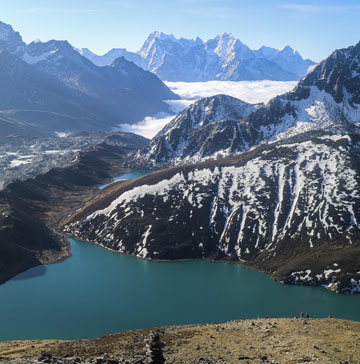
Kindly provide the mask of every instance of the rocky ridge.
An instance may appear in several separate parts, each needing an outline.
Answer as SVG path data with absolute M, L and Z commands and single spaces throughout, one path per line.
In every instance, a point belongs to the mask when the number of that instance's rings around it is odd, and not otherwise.
M 116 184 L 85 206 L 66 222 L 65 232 L 82 240 L 92 241 L 109 249 L 143 258 L 160 260 L 199 259 L 229 260 L 269 272 L 274 278 L 291 283 L 324 285 L 336 291 L 358 292 L 360 287 L 359 236 L 360 207 L 359 184 L 359 132 L 348 133 L 343 135 L 320 132 L 315 136 L 311 134 L 268 145 L 264 145 L 235 157 L 159 171 L 126 183 Z
M 246 117 L 263 104 L 252 105 L 233 97 L 225 95 L 217 95 L 201 99 L 180 113 L 168 124 L 143 148 L 136 153 L 129 162 L 129 166 L 158 167 L 163 167 L 200 161 L 210 157 L 214 158 L 248 150 L 253 143 L 252 131 L 244 124 L 237 121 Z
M 336 51 L 322 62 L 289 93 L 275 98 L 264 107 L 256 108 L 245 117 L 237 120 L 216 120 L 224 115 L 221 104 L 230 101 L 227 97 L 217 97 L 201 100 L 188 108 L 167 126 L 144 148 L 137 153 L 132 163 L 149 163 L 158 167 L 173 163 L 176 167 L 154 173 L 133 181 L 113 186 L 81 209 L 65 223 L 65 232 L 83 240 L 92 241 L 109 249 L 143 258 L 162 260 L 193 259 L 229 260 L 270 273 L 274 278 L 288 283 L 322 285 L 336 292 L 360 292 L 360 242 L 359 149 L 359 83 L 360 43 L 356 46 Z M 222 159 L 207 158 L 204 147 L 224 147 L 215 151 L 227 154 L 228 158 Z M 189 166 L 192 157 L 202 155 L 207 161 Z M 228 110 L 231 114 L 242 102 L 231 100 Z M 222 129 L 236 130 L 222 138 Z M 233 149 L 235 139 L 239 150 Z M 216 146 L 216 136 L 222 141 Z

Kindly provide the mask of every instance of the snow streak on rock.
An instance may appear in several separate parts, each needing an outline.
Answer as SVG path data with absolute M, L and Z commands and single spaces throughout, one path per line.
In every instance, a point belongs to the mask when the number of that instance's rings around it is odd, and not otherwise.
M 282 249 L 297 249 L 305 244 L 308 249 L 317 248 L 340 239 L 350 247 L 356 239 L 360 226 L 360 197 L 358 172 L 354 169 L 352 155 L 355 148 L 349 135 L 335 136 L 330 135 L 290 144 L 277 144 L 258 152 L 254 158 L 239 158 L 238 162 L 228 165 L 196 166 L 178 171 L 168 178 L 162 179 L 152 184 L 145 183 L 124 192 L 103 209 L 95 211 L 84 219 L 67 227 L 68 231 L 80 238 L 94 241 L 111 249 L 145 258 L 172 259 L 175 250 L 177 259 L 216 256 L 249 263 L 261 255 L 274 256 Z

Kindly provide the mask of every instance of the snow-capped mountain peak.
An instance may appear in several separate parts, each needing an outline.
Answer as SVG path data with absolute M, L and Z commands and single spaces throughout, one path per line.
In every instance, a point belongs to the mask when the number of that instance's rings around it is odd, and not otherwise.
M 360 43 L 356 46 L 337 51 L 316 66 L 308 75 L 304 77 L 292 91 L 274 98 L 266 106 L 248 105 L 239 100 L 223 95 L 218 95 L 211 98 L 204 98 L 191 105 L 165 126 L 151 142 L 138 153 L 134 161 L 144 166 L 164 166 L 191 163 L 204 159 L 230 155 L 247 150 L 260 143 L 284 140 L 301 134 L 305 132 L 317 133 L 321 130 L 332 128 L 341 128 L 349 124 L 360 124 Z
M 227 58 L 231 52 L 234 52 L 234 49 L 236 45 L 238 47 L 243 44 L 238 40 L 230 33 L 223 33 L 221 34 L 215 38 L 217 41 L 217 46 L 214 50 L 215 53 L 223 60 Z
M 171 34 L 166 34 L 155 30 L 147 38 L 140 50 L 136 53 L 124 51 L 118 56 L 123 56 L 128 60 L 145 69 L 154 73 L 163 80 L 172 81 L 185 81 L 189 82 L 217 80 L 239 81 L 246 80 L 277 80 L 281 81 L 298 80 L 306 75 L 308 67 L 315 63 L 310 60 L 304 60 L 299 54 L 290 47 L 285 47 L 281 50 L 268 47 L 262 47 L 258 50 L 252 50 L 238 39 L 232 33 L 226 32 L 204 42 L 198 37 L 192 39 L 176 38 Z M 87 52 L 82 54 L 98 65 L 110 65 L 117 56 L 116 52 L 110 55 L 111 51 L 102 57 Z

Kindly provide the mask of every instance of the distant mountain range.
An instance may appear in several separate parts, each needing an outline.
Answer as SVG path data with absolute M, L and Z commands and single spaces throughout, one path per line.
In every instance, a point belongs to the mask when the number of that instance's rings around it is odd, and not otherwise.
M 290 92 L 274 98 L 265 106 L 247 104 L 239 100 L 222 95 L 198 101 L 176 117 L 131 159 L 130 163 L 155 167 L 174 166 L 125 183 L 114 184 L 72 216 L 65 227 L 66 232 L 83 240 L 95 242 L 109 249 L 143 258 L 164 260 L 189 259 L 214 259 L 234 261 L 268 272 L 278 280 L 298 284 L 323 285 L 337 292 L 360 292 L 360 162 L 360 42 L 355 46 L 336 51 L 318 65 Z M 220 155 L 228 158 L 216 159 Z
M 245 151 L 262 142 L 284 139 L 290 136 L 300 135 L 304 132 L 318 130 L 338 125 L 351 124 L 360 121 L 360 94 L 359 85 L 360 79 L 358 71 L 360 48 L 360 44 L 345 50 L 337 50 L 329 57 L 317 65 L 292 91 L 274 98 L 266 105 L 251 105 L 230 96 L 220 95 L 202 99 L 191 105 L 176 117 L 157 134 L 144 148 L 137 152 L 135 158 L 131 160 L 131 164 L 145 167 L 165 167 L 194 162 L 210 158 L 215 158 L 228 156 Z
M 223 33 L 205 42 L 199 38 L 193 39 L 177 39 L 172 35 L 156 32 L 152 32 L 137 53 L 129 52 L 123 48 L 111 50 L 102 56 L 98 56 L 85 47 L 78 52 L 98 66 L 110 65 L 117 57 L 122 57 L 155 74 L 163 80 L 170 81 L 185 81 L 189 82 L 217 80 L 239 81 L 248 80 L 270 80 L 285 81 L 298 80 L 306 75 L 308 68 L 316 63 L 308 59 L 303 59 L 300 54 L 289 46 L 287 46 L 280 50 L 264 46 L 257 50 L 253 50 L 229 33 Z
M 142 120 L 145 116 L 152 115 L 162 111 L 169 112 L 169 107 L 163 100 L 178 98 L 157 76 L 120 57 L 105 67 L 98 67 L 81 55 L 66 41 L 53 40 L 43 43 L 39 41 L 25 44 L 19 34 L 13 30 L 11 26 L 0 22 L 0 141 L 8 135 L 14 134 L 38 136 L 51 135 L 54 131 L 97 130 L 109 129 L 121 123 L 132 123 Z

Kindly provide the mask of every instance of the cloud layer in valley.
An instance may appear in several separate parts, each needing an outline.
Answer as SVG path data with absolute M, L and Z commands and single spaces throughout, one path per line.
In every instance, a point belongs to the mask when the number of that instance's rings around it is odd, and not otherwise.
M 243 81 L 239 82 L 229 81 L 190 82 L 165 82 L 168 87 L 184 99 L 193 100 L 218 94 L 224 94 L 236 97 L 248 103 L 257 103 L 262 102 L 267 103 L 271 98 L 289 91 L 297 85 L 297 81 L 286 82 L 274 81 L 269 81 Z
M 219 94 L 224 94 L 232 96 L 253 104 L 262 102 L 266 103 L 272 98 L 276 96 L 287 92 L 294 88 L 298 81 L 285 82 L 273 81 L 244 81 L 240 82 L 226 81 L 212 81 L 208 82 L 165 82 L 168 87 L 182 98 L 182 100 L 166 100 L 174 114 L 167 114 L 161 113 L 155 117 L 148 117 L 136 124 L 123 124 L 120 126 L 121 130 L 138 134 L 151 139 L 159 131 L 178 113 L 191 104 L 200 98 L 207 97 Z

